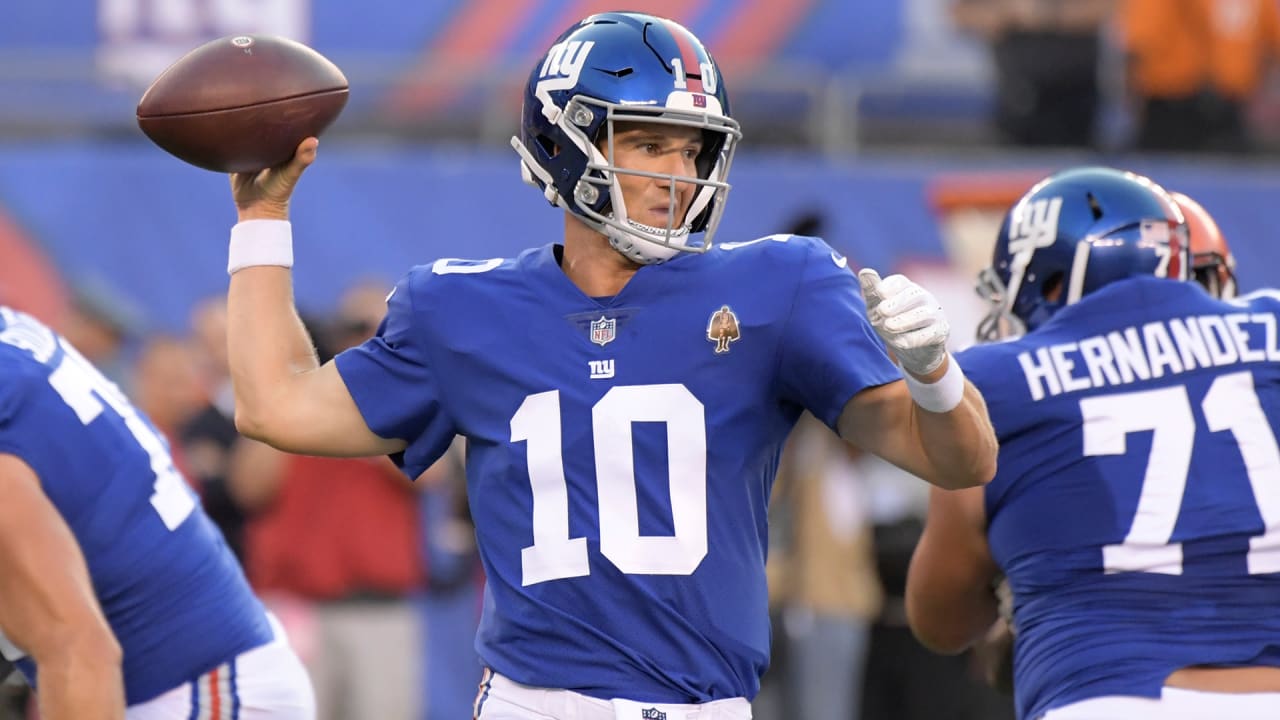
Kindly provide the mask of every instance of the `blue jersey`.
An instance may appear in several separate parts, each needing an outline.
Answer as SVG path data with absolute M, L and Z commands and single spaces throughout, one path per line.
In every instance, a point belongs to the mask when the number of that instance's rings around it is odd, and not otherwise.
M 488 582 L 477 648 L 486 664 L 522 684 L 575 690 L 588 695 L 683 703 L 755 695 L 770 652 L 766 586 L 767 504 L 782 444 L 804 408 L 831 426 L 854 393 L 901 378 L 866 318 L 856 277 L 820 239 L 781 236 L 720 245 L 709 252 L 641 268 L 615 298 L 586 297 L 560 269 L 555 245 L 527 251 L 514 260 L 449 261 L 415 269 L 395 287 L 378 337 L 337 357 L 339 370 L 372 431 L 410 442 L 399 462 L 413 478 L 439 457 L 456 433 L 468 438 L 468 493 Z
M 143 702 L 194 679 L 244 651 L 269 642 L 273 636 L 262 607 L 251 592 L 238 565 L 170 458 L 167 443 L 140 412 L 66 341 L 29 316 L 0 307 L 0 451 L 18 456 L 37 473 L 43 490 L 71 530 L 85 558 L 96 596 L 123 651 L 123 670 L 127 704 Z M 18 663 L 34 686 L 38 669 L 26 658 Z
M 1140 277 L 1109 285 L 1062 309 L 1041 328 L 1017 340 L 972 348 L 957 356 L 964 370 L 983 393 L 1000 443 L 999 471 L 985 491 L 990 551 L 1010 580 L 1015 600 L 1015 684 L 1020 717 L 1033 718 L 1052 708 L 1104 694 L 1158 697 L 1166 676 L 1187 665 L 1280 665 L 1280 452 L 1276 438 L 1280 414 L 1280 301 L 1270 295 L 1228 303 L 1211 298 L 1196 284 Z

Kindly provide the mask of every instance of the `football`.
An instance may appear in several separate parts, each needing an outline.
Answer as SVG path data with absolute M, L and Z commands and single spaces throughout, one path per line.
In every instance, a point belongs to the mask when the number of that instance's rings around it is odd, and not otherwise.
M 225 173 L 258 171 L 288 161 L 303 138 L 317 136 L 337 118 L 348 100 L 348 80 L 336 65 L 310 47 L 288 39 L 266 35 L 238 35 L 213 40 L 189 52 L 164 71 L 145 92 L 137 107 L 137 119 L 142 132 L 161 148 L 194 166 Z

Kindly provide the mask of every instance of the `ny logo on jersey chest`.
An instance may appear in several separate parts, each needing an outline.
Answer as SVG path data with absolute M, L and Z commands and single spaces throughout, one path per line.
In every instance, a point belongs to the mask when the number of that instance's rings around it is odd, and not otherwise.
M 615 377 L 615 362 L 613 358 L 602 360 L 588 360 L 590 372 L 590 379 L 606 379 Z

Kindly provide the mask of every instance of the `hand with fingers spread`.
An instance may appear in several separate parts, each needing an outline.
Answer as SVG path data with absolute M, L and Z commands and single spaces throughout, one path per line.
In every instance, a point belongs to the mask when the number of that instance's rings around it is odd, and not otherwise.
M 901 274 L 896 274 L 882 279 L 876 270 L 864 267 L 858 274 L 869 321 L 904 369 L 918 376 L 928 375 L 942 365 L 947 353 L 946 347 L 949 335 L 949 324 L 939 303 L 931 293 Z
M 311 137 L 300 143 L 292 159 L 285 164 L 255 172 L 231 174 L 230 178 L 233 196 L 240 221 L 262 219 L 285 220 L 289 215 L 289 200 L 302 173 L 317 157 L 318 139 Z

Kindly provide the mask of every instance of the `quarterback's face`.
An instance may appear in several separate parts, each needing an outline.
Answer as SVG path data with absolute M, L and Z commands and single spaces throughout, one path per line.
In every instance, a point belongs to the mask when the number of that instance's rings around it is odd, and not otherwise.
M 668 176 L 698 177 L 695 161 L 702 148 L 702 135 L 698 129 L 655 123 L 617 123 L 614 135 L 614 164 L 619 168 L 660 174 L 664 177 L 650 177 L 619 173 L 618 178 L 629 219 L 657 228 L 680 227 L 685 223 L 685 216 L 697 189 L 693 183 L 673 181 Z M 675 189 L 673 207 L 671 187 L 674 183 Z

